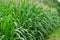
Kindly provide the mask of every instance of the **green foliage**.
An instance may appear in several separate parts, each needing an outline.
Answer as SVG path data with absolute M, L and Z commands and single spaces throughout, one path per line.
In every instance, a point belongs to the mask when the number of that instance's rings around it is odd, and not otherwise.
M 59 17 L 57 11 L 55 12 L 51 11 L 51 9 L 47 8 L 48 9 L 44 9 L 44 7 L 35 5 L 34 3 L 29 3 L 28 1 L 24 0 L 20 0 L 17 4 L 17 6 L 14 1 L 5 1 L 7 2 L 0 1 L 0 40 L 46 40 L 46 38 L 48 38 L 51 33 L 57 28 L 58 28 L 59 24 Z
M 60 16 L 60 2 L 57 1 L 59 0 L 38 0 L 41 2 L 49 6 L 49 7 L 56 8 Z

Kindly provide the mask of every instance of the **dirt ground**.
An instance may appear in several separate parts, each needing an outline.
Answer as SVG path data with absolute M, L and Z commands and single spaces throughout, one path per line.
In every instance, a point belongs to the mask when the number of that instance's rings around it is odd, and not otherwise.
M 48 39 L 49 40 L 60 40 L 60 36 L 56 35 L 58 36 L 54 36 Z

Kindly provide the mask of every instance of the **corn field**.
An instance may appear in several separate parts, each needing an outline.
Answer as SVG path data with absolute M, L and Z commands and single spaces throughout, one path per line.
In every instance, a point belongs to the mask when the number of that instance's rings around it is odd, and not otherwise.
M 60 21 L 58 20 L 60 20 L 59 17 L 57 10 L 52 11 L 51 8 L 46 8 L 41 5 L 37 5 L 32 2 L 29 2 L 29 0 L 14 0 L 16 1 L 12 0 L 0 0 L 0 40 L 47 40 L 48 39 L 50 34 L 54 31 L 59 28 L 60 24 L 59 26 Z

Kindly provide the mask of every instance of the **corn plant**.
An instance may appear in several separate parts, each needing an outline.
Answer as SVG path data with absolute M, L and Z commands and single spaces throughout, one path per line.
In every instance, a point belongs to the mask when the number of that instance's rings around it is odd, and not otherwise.
M 49 8 L 44 9 L 44 7 L 38 5 L 38 6 L 35 4 L 26 0 L 21 0 L 17 2 L 16 2 L 13 0 L 10 1 L 6 0 L 4 1 L 0 0 L 0 40 L 46 40 L 53 31 L 59 27 L 59 17 L 57 11 L 53 11 Z

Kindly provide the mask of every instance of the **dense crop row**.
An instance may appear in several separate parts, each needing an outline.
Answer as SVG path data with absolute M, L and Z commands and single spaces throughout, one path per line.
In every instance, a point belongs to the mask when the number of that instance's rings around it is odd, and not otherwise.
M 58 13 L 56 12 L 51 11 L 49 8 L 45 9 L 43 8 L 45 7 L 35 5 L 34 3 L 29 3 L 29 2 L 25 0 L 21 0 L 18 2 L 16 2 L 16 5 L 14 1 L 9 1 L 3 2 L 5 1 L 0 1 L 0 40 L 44 40 L 49 37 L 47 36 L 52 33 L 57 27 L 58 29 L 59 24 L 59 20 Z

